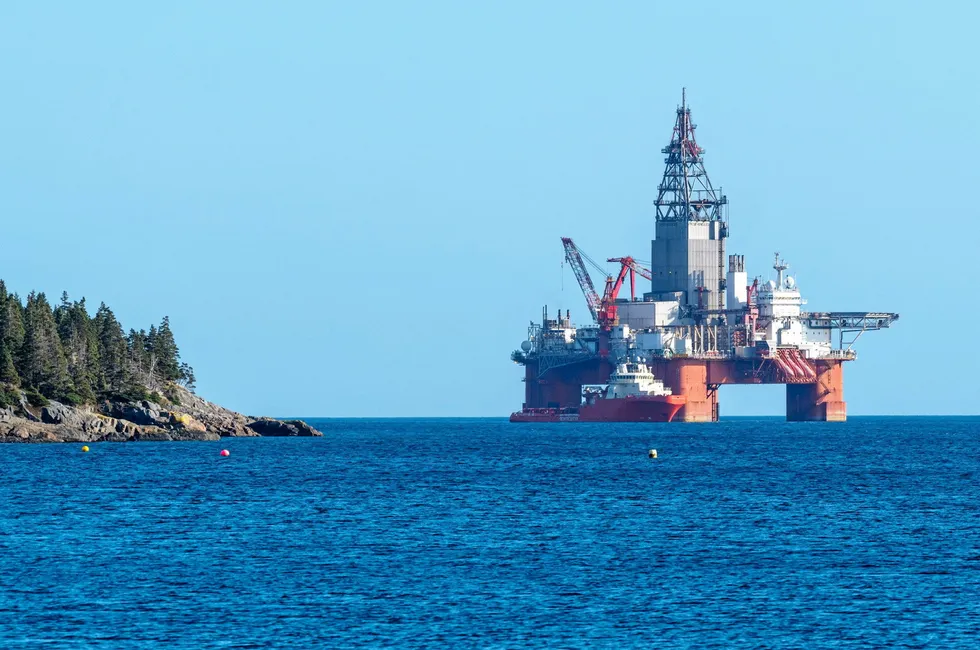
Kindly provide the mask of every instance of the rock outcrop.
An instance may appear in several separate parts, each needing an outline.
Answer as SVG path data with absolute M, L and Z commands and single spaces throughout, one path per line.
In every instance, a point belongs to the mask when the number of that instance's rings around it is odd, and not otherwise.
M 302 421 L 292 420 L 283 422 L 269 418 L 249 418 L 211 403 L 181 387 L 171 386 L 167 392 L 170 399 L 163 399 L 159 404 L 151 401 L 129 402 L 104 402 L 95 407 L 76 407 L 52 401 L 40 407 L 31 406 L 22 392 L 18 403 L 0 408 L 0 442 L 62 442 L 219 440 L 224 437 L 291 436 L 321 436 L 320 432 Z
M 300 420 L 294 420 L 282 421 L 269 418 L 260 418 L 248 424 L 248 427 L 259 435 L 264 436 L 282 437 L 287 436 L 321 436 L 322 434 L 308 424 Z

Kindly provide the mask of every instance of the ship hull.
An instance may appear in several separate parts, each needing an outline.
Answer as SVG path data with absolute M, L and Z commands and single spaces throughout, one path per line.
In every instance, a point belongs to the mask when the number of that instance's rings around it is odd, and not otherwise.
M 670 422 L 687 401 L 683 396 L 668 395 L 664 396 L 641 396 L 598 400 L 594 403 L 575 408 L 533 408 L 513 413 L 510 417 L 511 422 L 538 423 L 551 422 Z

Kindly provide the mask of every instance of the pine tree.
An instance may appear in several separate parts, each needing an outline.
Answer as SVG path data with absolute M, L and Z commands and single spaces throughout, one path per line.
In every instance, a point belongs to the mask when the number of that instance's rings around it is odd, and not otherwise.
M 180 367 L 180 376 L 177 381 L 181 385 L 192 391 L 194 391 L 196 387 L 196 378 L 192 367 L 189 364 L 181 362 Z
M 95 323 L 88 313 L 84 296 L 77 304 L 77 308 L 84 314 L 86 321 L 86 325 L 84 335 L 84 345 L 86 350 L 84 362 L 85 366 L 85 374 L 89 386 L 93 392 L 93 401 L 95 388 L 97 384 L 100 365 L 100 361 L 98 343 L 98 334 Z
M 22 308 L 19 297 L 15 294 L 8 294 L 4 283 L 0 279 L 0 381 L 17 385 L 21 383 L 17 363 L 24 336 Z
M 47 397 L 75 402 L 91 402 L 99 397 L 136 399 L 147 394 L 148 389 L 161 389 L 166 382 L 176 382 L 193 389 L 195 380 L 192 367 L 182 361 L 167 317 L 157 326 L 151 326 L 148 330 L 130 330 L 128 337 L 111 310 L 103 302 L 94 317 L 89 316 L 84 298 L 74 303 L 65 291 L 57 308 L 53 309 L 43 293 L 31 293 L 25 305 L 16 294 L 9 294 L 4 283 L 0 279 L 0 382 L 36 389 Z
M 180 377 L 179 352 L 170 327 L 169 318 L 165 316 L 151 341 L 153 354 L 155 358 L 157 375 L 162 381 L 177 381 Z
M 153 363 L 151 345 L 152 327 L 150 337 L 145 330 L 138 331 L 131 329 L 127 338 L 129 364 L 131 376 L 142 385 L 152 387 L 156 384 L 153 374 Z
M 22 307 L 19 296 L 15 294 L 7 294 L 5 285 L 0 279 L 0 336 L 6 343 L 9 350 L 14 351 L 19 350 L 23 343 L 24 332 Z
M 20 379 L 13 361 L 13 356 L 4 341 L 0 337 L 0 383 L 6 383 L 15 385 L 19 385 Z
M 148 332 L 141 331 L 144 336 L 144 361 L 150 381 L 155 383 L 157 381 L 158 365 L 158 360 L 155 349 L 158 342 L 157 328 L 151 324 Z
M 7 302 L 12 299 L 8 296 L 5 283 L 0 279 L 0 383 L 7 383 L 15 385 L 19 383 L 19 377 L 13 362 L 13 357 L 7 345 L 7 341 L 6 332 L 8 327 L 7 308 Z
M 61 305 L 55 310 L 55 318 L 68 365 L 68 371 L 74 386 L 74 395 L 70 395 L 70 400 L 76 402 L 92 402 L 95 397 L 94 388 L 95 378 L 94 365 L 89 358 L 94 349 L 92 332 L 93 325 L 85 307 L 84 299 L 74 303 L 69 300 L 67 293 L 63 293 Z
M 128 350 L 121 326 L 111 310 L 102 302 L 93 321 L 97 339 L 99 361 L 95 389 L 102 394 L 123 394 L 129 386 L 129 376 L 126 365 Z
M 22 360 L 21 376 L 27 385 L 36 388 L 45 396 L 54 398 L 63 397 L 71 388 L 71 383 L 68 373 L 68 366 L 61 343 L 52 309 L 43 293 L 31 293 L 28 299 L 24 314 L 24 338 L 20 356 Z

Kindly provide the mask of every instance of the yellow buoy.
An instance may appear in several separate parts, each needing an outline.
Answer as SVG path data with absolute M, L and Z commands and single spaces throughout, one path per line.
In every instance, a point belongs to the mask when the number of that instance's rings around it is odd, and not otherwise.
M 650 449 L 648 453 L 649 458 L 654 459 L 658 458 L 657 457 L 657 450 L 655 449 Z
M 87 446 L 83 446 L 81 449 L 82 452 L 87 452 L 89 451 L 89 447 Z

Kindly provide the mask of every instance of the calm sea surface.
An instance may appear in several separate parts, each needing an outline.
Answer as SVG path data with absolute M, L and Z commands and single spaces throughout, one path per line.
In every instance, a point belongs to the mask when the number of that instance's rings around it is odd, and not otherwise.
M 512 425 L 500 420 L 309 420 L 326 433 L 323 439 L 243 439 L 212 443 L 95 444 L 87 455 L 76 445 L 0 445 L 0 648 L 529 647 L 553 648 L 694 647 L 899 647 L 980 648 L 980 418 L 854 418 L 846 424 L 788 424 L 779 420 L 730 420 L 711 425 Z

